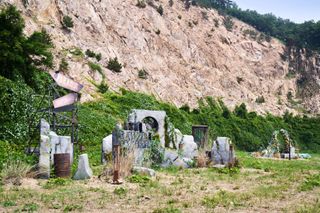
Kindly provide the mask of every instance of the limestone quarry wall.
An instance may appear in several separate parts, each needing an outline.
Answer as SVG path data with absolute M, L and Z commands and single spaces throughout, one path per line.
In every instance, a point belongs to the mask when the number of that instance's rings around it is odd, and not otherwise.
M 2 4 L 8 3 L 15 4 L 21 10 L 26 21 L 26 33 L 30 34 L 35 30 L 45 29 L 52 37 L 55 47 L 56 70 L 62 58 L 66 58 L 69 64 L 69 76 L 85 85 L 81 101 L 93 100 L 99 97 L 95 87 L 91 81 L 99 83 L 104 79 L 100 73 L 89 70 L 88 61 L 93 61 L 101 65 L 103 73 L 111 89 L 116 90 L 122 87 L 133 90 L 155 95 L 158 99 L 171 102 L 178 106 L 188 104 L 192 107 L 196 107 L 198 99 L 207 96 L 221 97 L 230 108 L 243 102 L 247 104 L 249 109 L 262 113 L 270 112 L 276 114 L 283 114 L 286 110 L 297 112 L 286 98 L 290 91 L 294 98 L 297 91 L 296 81 L 298 76 L 288 78 L 289 62 L 280 57 L 285 53 L 285 46 L 277 40 L 272 38 L 270 42 L 249 36 L 248 32 L 255 32 L 254 28 L 234 19 L 234 28 L 228 32 L 223 23 L 224 17 L 219 15 L 217 11 L 193 7 L 188 10 L 184 8 L 182 1 L 174 1 L 172 8 L 167 0 L 154 1 L 155 6 L 162 5 L 165 13 L 161 16 L 154 7 L 147 5 L 144 9 L 136 6 L 137 0 L 79 0 L 75 1 L 55 0 L 30 0 L 25 8 L 20 0 L 4 0 Z M 84 52 L 89 49 L 102 54 L 102 60 L 97 62 L 92 59 L 71 54 L 70 50 L 79 48 Z M 117 57 L 124 66 L 121 73 L 115 73 L 106 68 L 108 59 Z M 303 101 L 307 109 L 311 107 L 316 113 L 320 110 L 319 95 Z M 62 28 L 61 21 L 64 14 L 72 17 L 75 26 L 69 31 Z M 142 79 L 137 76 L 140 69 L 144 69 L 148 74 L 148 79 Z M 256 98 L 264 96 L 265 103 L 256 103 Z

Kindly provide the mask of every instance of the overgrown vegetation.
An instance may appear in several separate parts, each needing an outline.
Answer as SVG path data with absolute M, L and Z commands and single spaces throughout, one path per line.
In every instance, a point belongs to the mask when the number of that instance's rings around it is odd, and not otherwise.
M 309 191 L 315 188 L 316 187 L 320 187 L 320 174 L 315 174 L 317 175 L 313 175 L 307 178 L 303 183 L 300 188 L 303 191 Z
M 75 56 L 83 57 L 84 55 L 81 49 L 77 47 L 75 47 L 70 50 L 68 51 Z
M 244 103 L 236 107 L 234 111 L 230 111 L 221 100 L 209 97 L 199 101 L 199 107 L 190 111 L 190 110 L 179 109 L 172 105 L 157 101 L 154 97 L 139 93 L 122 90 L 121 94 L 110 92 L 105 93 L 102 99 L 96 102 L 88 103 L 81 106 L 80 115 L 81 131 L 81 139 L 82 143 L 96 150 L 92 155 L 96 162 L 100 161 L 99 154 L 101 139 L 112 132 L 117 120 L 125 121 L 130 110 L 142 108 L 149 110 L 165 110 L 172 123 L 185 134 L 191 134 L 192 125 L 199 124 L 208 125 L 210 128 L 210 138 L 213 139 L 219 136 L 223 136 L 230 137 L 238 149 L 249 151 L 256 151 L 267 146 L 274 130 L 278 130 L 282 128 L 288 130 L 292 138 L 299 146 L 300 150 L 312 150 L 316 152 L 320 147 L 319 140 L 320 142 L 320 125 L 319 118 L 310 118 L 306 116 L 294 116 L 290 113 L 286 113 L 281 117 L 274 116 L 270 114 L 263 116 L 258 115 L 254 112 L 248 112 Z
M 28 164 L 25 162 L 18 160 L 16 161 L 7 161 L 1 171 L 0 176 L 1 179 L 3 184 L 7 184 L 20 185 L 21 183 L 22 178 L 28 177 L 27 176 L 27 175 L 31 170 L 32 167 Z

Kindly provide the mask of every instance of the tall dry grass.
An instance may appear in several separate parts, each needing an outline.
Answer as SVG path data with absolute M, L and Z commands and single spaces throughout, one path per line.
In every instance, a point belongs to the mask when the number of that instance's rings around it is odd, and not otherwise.
M 135 148 L 131 148 L 125 151 L 121 152 L 120 159 L 120 174 L 121 178 L 124 178 L 129 176 L 130 175 L 131 175 L 133 167 L 134 166 L 136 153 L 135 152 L 136 149 Z
M 128 148 L 130 149 L 121 149 L 120 158 L 120 178 L 123 179 L 131 175 L 132 171 L 135 161 L 136 152 L 134 151 L 137 150 L 133 147 Z M 113 160 L 111 160 L 105 165 L 103 171 L 99 176 L 100 179 L 103 179 L 107 181 L 111 180 L 113 175 Z
M 200 149 L 199 151 L 198 149 L 198 154 L 196 159 L 197 167 L 200 168 L 207 167 L 210 162 L 210 160 L 207 155 L 205 149 Z
M 35 175 L 31 172 L 32 166 L 22 161 L 16 160 L 18 161 L 8 161 L 5 165 L 0 175 L 2 180 L 2 183 L 5 184 L 21 185 L 21 181 L 22 179 L 28 177 L 33 176 Z

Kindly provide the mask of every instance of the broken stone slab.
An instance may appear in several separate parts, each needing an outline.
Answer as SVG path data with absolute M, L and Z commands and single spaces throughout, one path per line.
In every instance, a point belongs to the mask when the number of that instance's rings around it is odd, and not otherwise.
M 101 161 L 102 164 L 106 164 L 107 163 L 106 160 L 106 155 L 110 154 L 112 151 L 112 135 L 113 134 L 109 135 L 103 139 L 102 144 Z
M 231 140 L 229 138 L 225 137 L 218 137 L 214 143 L 213 142 L 212 152 L 211 157 L 212 155 L 212 160 L 214 164 L 221 164 L 226 165 L 233 162 L 235 158 L 235 156 Z
M 88 156 L 87 154 L 83 154 L 79 156 L 79 160 L 78 167 L 77 171 L 73 178 L 73 179 L 78 180 L 90 179 L 92 177 L 93 173 L 90 167 L 89 162 Z
M 55 164 L 54 163 L 54 154 L 57 153 L 62 153 L 59 146 L 60 140 L 59 136 L 53 132 L 51 132 L 49 136 L 50 136 L 51 152 L 51 165 Z
M 49 178 L 50 176 L 50 158 L 51 146 L 49 137 L 45 135 L 41 135 L 40 138 L 40 154 L 38 166 L 39 168 L 39 176 L 43 178 Z
M 311 155 L 307 153 L 302 153 L 298 154 L 299 158 L 308 159 L 312 158 L 311 157 Z
M 174 161 L 172 165 L 177 167 L 186 168 L 190 168 L 193 162 L 193 160 L 189 158 L 180 158 L 180 157 Z
M 196 143 L 194 141 L 194 137 L 191 135 L 184 135 L 182 141 L 182 155 L 184 158 L 188 158 L 192 159 L 197 156 L 198 152 L 198 147 Z
M 164 156 L 164 160 L 162 164 L 162 167 L 167 167 L 173 164 L 173 162 L 179 158 L 178 152 L 175 150 L 165 149 Z
M 156 172 L 152 169 L 144 167 L 142 167 L 134 166 L 133 168 L 133 172 L 138 174 L 140 175 L 144 175 L 152 177 L 156 176 Z

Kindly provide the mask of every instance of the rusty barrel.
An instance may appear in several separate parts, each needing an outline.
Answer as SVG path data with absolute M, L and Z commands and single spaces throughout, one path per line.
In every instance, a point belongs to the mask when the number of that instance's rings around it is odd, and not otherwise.
M 57 153 L 59 154 L 54 154 L 54 172 L 56 177 L 67 178 L 71 177 L 70 176 L 71 171 L 70 160 L 70 154 L 68 153 Z

